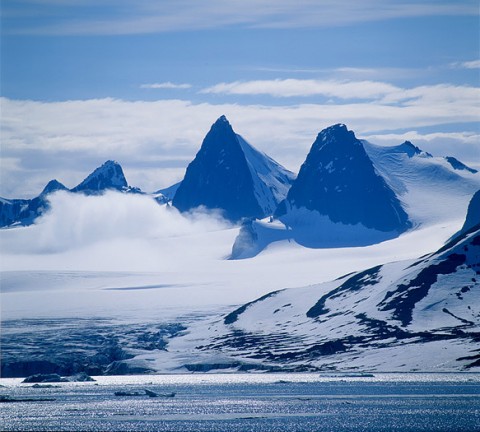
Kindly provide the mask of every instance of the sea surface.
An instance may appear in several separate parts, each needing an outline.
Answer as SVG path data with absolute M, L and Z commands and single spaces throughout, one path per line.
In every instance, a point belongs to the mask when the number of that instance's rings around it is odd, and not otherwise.
M 52 384 L 53 388 L 33 388 L 31 384 L 21 384 L 22 379 L 0 379 L 0 394 L 16 398 L 46 398 L 55 400 L 0 403 L 0 429 L 7 431 L 226 431 L 326 431 L 480 431 L 480 373 L 409 373 L 383 373 L 361 376 L 338 374 L 233 374 L 209 374 L 110 376 L 94 377 L 97 382 Z M 136 392 L 141 396 L 114 396 L 117 391 Z M 145 389 L 158 393 L 160 397 L 150 397 L 145 393 Z M 174 391 L 175 397 L 161 397 Z

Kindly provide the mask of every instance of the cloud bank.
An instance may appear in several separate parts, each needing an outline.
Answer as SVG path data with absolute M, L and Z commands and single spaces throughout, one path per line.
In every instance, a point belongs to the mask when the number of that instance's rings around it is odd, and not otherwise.
M 181 215 L 175 208 L 159 205 L 151 198 L 146 196 L 125 194 L 111 191 L 99 196 L 88 196 L 61 191 L 50 196 L 51 209 L 39 218 L 34 225 L 23 228 L 0 230 L 0 236 L 3 254 L 51 254 L 89 247 L 96 244 L 126 241 L 135 248 L 135 244 L 142 241 L 160 243 L 168 239 L 194 235 L 224 229 L 230 226 L 218 213 L 199 211 Z

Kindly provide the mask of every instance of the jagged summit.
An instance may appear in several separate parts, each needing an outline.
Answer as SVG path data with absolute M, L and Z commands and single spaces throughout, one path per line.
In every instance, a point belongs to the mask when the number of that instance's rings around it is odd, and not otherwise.
M 237 221 L 245 217 L 252 217 L 261 218 L 273 213 L 279 202 L 285 197 L 294 175 L 276 162 L 246 142 L 240 135 L 236 134 L 225 116 L 221 116 L 211 127 L 204 139 L 195 159 L 189 164 L 185 176 L 177 190 L 173 199 L 173 205 L 181 211 L 187 211 L 200 206 L 212 209 L 220 209 L 229 220 Z
M 477 173 L 478 171 L 466 165 L 454 157 L 448 156 L 444 158 L 451 166 L 453 169 L 463 171 L 467 171 L 473 174 Z
M 331 221 L 346 224 L 361 224 L 365 227 L 382 231 L 402 231 L 409 227 L 408 217 L 395 194 L 382 177 L 378 174 L 365 150 L 362 141 L 358 140 L 353 132 L 348 130 L 344 124 L 337 124 L 320 131 L 285 200 L 279 207 L 276 214 L 281 218 L 293 209 L 307 208 L 329 217 Z
M 128 185 L 121 166 L 116 161 L 108 160 L 101 166 L 96 169 L 84 180 L 70 191 L 74 192 L 97 193 L 107 189 L 111 189 L 122 190 L 128 187 Z
M 55 179 L 51 180 L 51 182 L 50 180 L 41 193 L 41 195 L 46 195 L 53 192 L 60 190 L 67 190 L 66 185 L 65 187 L 62 183 Z

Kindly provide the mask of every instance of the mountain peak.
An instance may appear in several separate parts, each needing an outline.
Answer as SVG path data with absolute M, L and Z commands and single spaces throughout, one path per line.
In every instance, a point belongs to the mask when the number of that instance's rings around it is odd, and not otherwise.
M 398 150 L 403 153 L 407 154 L 407 156 L 411 158 L 412 157 L 418 155 L 422 153 L 422 150 L 411 142 L 408 140 L 398 146 Z
M 129 186 L 128 185 L 121 166 L 118 162 L 112 160 L 108 160 L 103 164 L 97 168 L 82 182 L 74 188 L 73 187 L 72 192 L 76 192 L 97 193 L 107 189 L 112 189 L 121 190 Z
M 195 159 L 189 164 L 185 175 L 173 199 L 173 205 L 181 211 L 186 211 L 201 206 L 211 209 L 220 209 L 229 220 L 237 221 L 245 217 L 263 217 L 272 213 L 279 201 L 284 198 L 294 175 L 286 170 L 266 155 L 256 150 L 238 135 L 234 131 L 225 116 L 221 116 L 213 125 L 205 137 Z
M 226 116 L 225 115 L 221 115 L 215 122 L 214 125 L 226 124 L 230 124 Z
M 354 133 L 348 130 L 344 124 L 337 124 L 322 130 L 318 135 L 296 179 L 288 193 L 286 203 L 282 203 L 277 210 L 277 216 L 281 217 L 291 208 L 305 208 L 327 216 L 333 222 L 354 225 L 359 223 L 366 227 L 386 232 L 397 231 L 402 231 L 409 226 L 408 217 L 394 193 L 385 181 L 376 171 L 361 141 L 356 138 Z
M 332 148 L 336 148 L 336 151 L 343 152 L 347 151 L 352 146 L 356 146 L 361 145 L 360 141 L 355 136 L 354 132 L 349 130 L 348 129 L 345 124 L 340 123 L 328 127 L 324 129 L 319 133 L 315 142 L 312 147 L 312 151 L 320 151 L 323 147 L 327 145 Z
M 62 183 L 55 179 L 54 179 L 50 181 L 49 181 L 41 193 L 41 195 L 45 195 L 53 192 L 59 190 L 65 190 L 67 189 Z

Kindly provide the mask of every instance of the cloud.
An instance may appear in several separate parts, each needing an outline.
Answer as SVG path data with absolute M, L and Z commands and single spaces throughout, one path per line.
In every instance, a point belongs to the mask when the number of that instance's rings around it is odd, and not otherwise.
M 34 254 L 57 253 L 74 249 L 79 249 L 99 243 L 106 243 L 118 240 L 128 240 L 161 242 L 166 239 L 176 238 L 224 229 L 231 226 L 215 212 L 199 211 L 181 215 L 175 208 L 158 205 L 152 198 L 141 195 L 133 195 L 116 192 L 108 192 L 100 196 L 88 196 L 66 192 L 57 192 L 49 197 L 52 208 L 30 227 L 6 230 L 0 230 L 2 249 L 6 254 Z
M 404 2 L 392 0 L 364 0 L 360 3 L 349 0 L 325 0 L 321 1 L 303 0 L 231 0 L 227 2 L 220 0 L 201 2 L 194 0 L 164 0 L 160 2 L 152 0 L 120 0 L 113 2 L 109 0 L 78 2 L 63 2 L 48 0 L 41 0 L 33 2 L 22 1 L 17 4 L 13 3 L 4 7 L 4 29 L 5 33 L 63 35 L 109 35 L 153 33 L 186 30 L 195 30 L 232 27 L 249 28 L 289 28 L 342 26 L 362 22 L 369 22 L 400 18 L 431 16 L 478 15 L 478 6 L 475 0 L 433 2 L 429 0 L 419 0 Z M 30 20 L 28 24 L 23 24 L 17 16 L 27 16 L 36 12 L 36 17 L 48 17 L 48 20 Z
M 329 97 L 344 99 L 375 99 L 393 93 L 400 92 L 399 88 L 387 83 L 370 81 L 349 81 L 327 80 L 299 79 L 276 79 L 274 80 L 237 81 L 229 83 L 220 83 L 202 90 L 201 93 L 209 94 L 252 95 L 270 95 L 276 97 L 311 96 L 319 95 Z
M 146 89 L 188 89 L 192 87 L 192 85 L 187 83 L 181 84 L 175 84 L 171 82 L 164 82 L 162 83 L 142 84 L 139 88 Z
M 376 81 L 365 81 L 294 79 L 276 79 L 270 80 L 237 81 L 229 83 L 220 83 L 202 90 L 201 93 L 210 94 L 243 95 L 269 95 L 275 97 L 297 97 L 320 96 L 348 100 L 356 99 L 371 100 L 378 100 L 383 104 L 403 104 L 410 105 L 421 104 L 427 106 L 428 103 L 441 104 L 452 102 L 456 103 L 461 101 L 473 107 L 480 97 L 480 88 L 447 84 L 441 84 L 430 86 L 420 86 L 408 89 L 395 86 L 388 83 Z
M 473 61 L 457 62 L 452 63 L 449 65 L 453 68 L 468 69 L 480 69 L 480 60 L 471 60 Z

